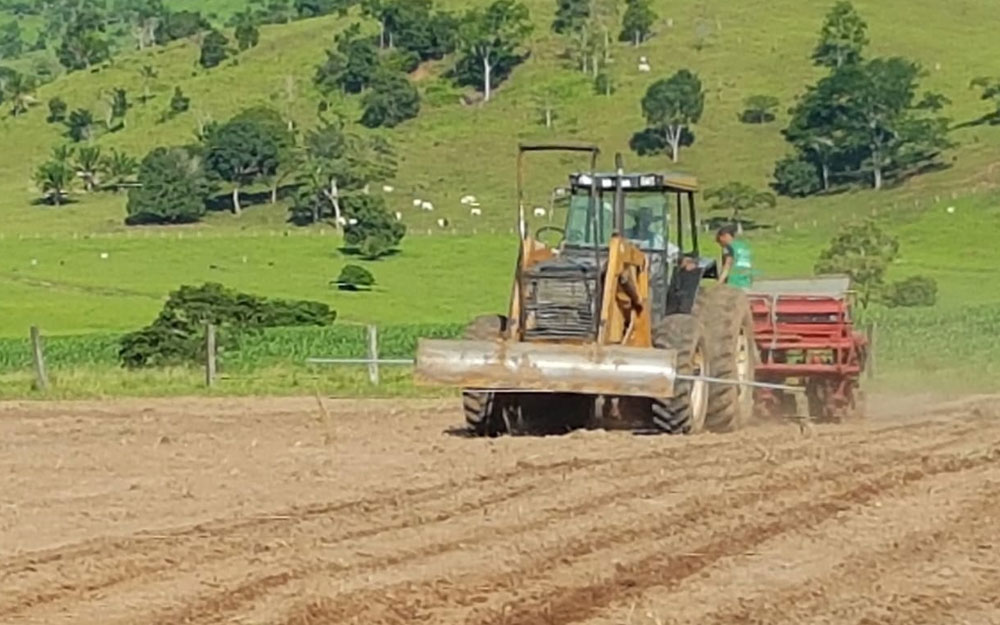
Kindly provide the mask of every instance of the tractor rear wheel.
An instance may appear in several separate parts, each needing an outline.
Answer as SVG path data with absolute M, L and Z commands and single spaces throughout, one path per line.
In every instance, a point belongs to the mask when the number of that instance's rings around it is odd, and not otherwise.
M 504 408 L 502 400 L 495 393 L 483 392 L 471 392 L 465 391 L 463 395 L 463 405 L 466 421 L 470 432 L 477 436 L 484 436 L 495 437 L 507 432 L 507 423 L 504 417 Z M 476 318 L 465 330 L 464 335 L 465 340 L 494 340 L 502 338 L 507 326 L 507 318 L 500 315 L 485 315 Z
M 652 421 L 657 428 L 669 434 L 689 434 L 701 432 L 705 426 L 709 389 L 706 382 L 687 379 L 676 379 L 673 398 L 653 399 L 651 403 Z M 677 354 L 676 374 L 687 376 L 707 376 L 710 371 L 704 331 L 700 320 L 693 315 L 679 314 L 666 317 L 655 328 L 653 334 L 654 348 L 675 350 Z
M 708 360 L 713 377 L 746 383 L 754 380 L 757 357 L 752 314 L 748 297 L 743 291 L 726 285 L 719 285 L 701 293 L 697 315 L 703 320 L 707 334 Z M 731 432 L 745 426 L 752 416 L 754 407 L 754 390 L 750 385 L 710 384 L 706 427 L 713 432 Z

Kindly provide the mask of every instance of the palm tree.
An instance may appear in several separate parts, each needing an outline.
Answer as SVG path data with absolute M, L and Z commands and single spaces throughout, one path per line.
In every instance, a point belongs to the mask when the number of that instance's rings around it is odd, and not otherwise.
M 35 182 L 49 202 L 57 206 L 61 205 L 64 195 L 71 185 L 74 175 L 72 168 L 65 161 L 53 160 L 41 165 L 35 173 Z
M 139 71 L 142 80 L 143 88 L 143 93 L 140 99 L 141 103 L 145 104 L 152 98 L 151 91 L 151 83 L 159 76 L 157 71 L 153 66 L 145 65 Z
M 101 148 L 97 146 L 87 146 L 81 148 L 77 154 L 76 159 L 73 165 L 76 176 L 83 180 L 86 192 L 91 192 L 99 185 L 101 172 L 103 163 L 101 159 Z
M 28 111 L 29 107 L 37 103 L 34 93 L 36 85 L 34 78 L 18 73 L 14 73 L 3 81 L 1 92 L 12 104 L 12 115 L 15 117 Z
M 77 109 L 70 113 L 68 119 L 69 136 L 75 141 L 89 140 L 92 135 L 92 128 L 94 124 L 93 114 L 88 109 Z
M 112 149 L 110 156 L 107 156 L 102 159 L 102 168 L 108 175 L 110 184 L 117 193 L 121 185 L 130 182 L 132 178 L 136 173 L 138 169 L 138 161 L 133 157 L 119 150 Z

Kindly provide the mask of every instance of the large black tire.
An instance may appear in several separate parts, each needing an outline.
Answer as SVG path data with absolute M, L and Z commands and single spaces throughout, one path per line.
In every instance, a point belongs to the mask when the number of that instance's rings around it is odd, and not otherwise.
M 481 392 L 463 392 L 463 405 L 466 422 L 471 433 L 477 436 L 484 436 L 495 437 L 506 433 L 508 429 L 504 413 L 503 403 L 495 393 Z M 494 340 L 502 337 L 507 327 L 507 318 L 500 315 L 484 315 L 477 318 L 467 326 L 463 337 L 468 340 Z
M 744 291 L 725 285 L 718 285 L 712 288 L 703 290 L 699 297 L 696 314 L 702 321 L 706 330 L 709 365 L 713 377 L 740 382 L 753 382 L 758 359 L 754 333 L 753 319 L 749 300 Z M 713 432 L 732 432 L 745 426 L 752 417 L 754 408 L 754 390 L 752 386 L 714 383 L 710 385 L 706 427 Z
M 705 335 L 701 321 L 693 315 L 679 314 L 665 317 L 653 330 L 653 344 L 655 348 L 676 350 L 677 354 L 677 373 L 685 376 L 712 375 L 707 355 Z M 674 396 L 670 398 L 654 398 L 651 402 L 652 422 L 659 430 L 671 434 L 691 434 L 700 432 L 704 429 L 708 403 L 708 388 L 705 382 L 677 379 L 674 385 Z

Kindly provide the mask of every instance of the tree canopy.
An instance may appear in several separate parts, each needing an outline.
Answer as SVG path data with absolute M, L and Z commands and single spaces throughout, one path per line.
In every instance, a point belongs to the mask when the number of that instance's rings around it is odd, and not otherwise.
M 126 223 L 131 224 L 161 223 L 166 224 L 187 223 L 197 221 L 205 214 L 210 185 L 204 171 L 202 162 L 187 149 L 159 147 L 151 151 L 141 162 L 138 172 L 139 186 L 129 190 Z
M 669 147 L 671 158 L 676 163 L 679 158 L 679 150 L 686 132 L 690 132 L 690 127 L 699 121 L 703 112 L 705 98 L 701 82 L 697 75 L 686 69 L 682 69 L 669 78 L 659 80 L 651 85 L 642 100 L 641 107 L 647 122 L 646 137 L 662 139 L 664 147 Z M 633 147 L 638 146 L 637 138 L 633 139 Z
M 406 120 L 416 117 L 420 110 L 420 97 L 417 90 L 404 74 L 383 71 L 376 77 L 369 91 L 363 96 L 363 106 L 364 110 L 361 120 L 362 125 L 373 128 L 381 126 L 394 127 Z
M 490 100 L 492 89 L 502 81 L 523 58 L 520 48 L 533 29 L 527 6 L 516 0 L 496 0 L 484 9 L 471 9 L 464 16 L 459 27 L 458 37 L 460 57 L 456 64 L 455 74 L 461 84 L 474 84 L 482 87 L 485 102 Z
M 850 1 L 839 0 L 830 11 L 821 29 L 819 42 L 813 53 L 813 60 L 818 65 L 834 68 L 861 62 L 863 49 L 869 42 L 867 35 L 867 24 L 857 12 Z
M 862 306 L 866 307 L 884 286 L 885 272 L 898 255 L 899 243 L 895 237 L 887 233 L 873 220 L 867 220 L 863 222 L 847 224 L 834 236 L 829 245 L 820 255 L 815 267 L 816 273 L 840 273 L 848 275 L 851 279 L 853 288 L 860 293 Z

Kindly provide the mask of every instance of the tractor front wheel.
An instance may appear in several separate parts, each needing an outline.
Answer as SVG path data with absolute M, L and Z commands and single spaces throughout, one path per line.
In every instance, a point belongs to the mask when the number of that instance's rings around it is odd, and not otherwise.
M 710 371 L 704 331 L 700 320 L 692 315 L 679 314 L 666 317 L 655 328 L 653 334 L 654 348 L 674 350 L 677 354 L 676 373 L 686 378 L 674 380 L 674 397 L 653 399 L 651 403 L 652 420 L 657 429 L 670 434 L 693 434 L 704 430 L 709 401 L 709 390 L 707 382 L 700 380 L 690 380 L 690 376 L 709 376 Z
M 508 429 L 503 398 L 494 393 L 464 391 L 463 396 L 463 406 L 466 420 L 470 433 L 479 436 L 495 437 L 507 433 Z M 500 315 L 485 315 L 476 318 L 465 330 L 464 338 L 468 340 L 496 340 L 501 338 L 507 327 L 507 318 Z

